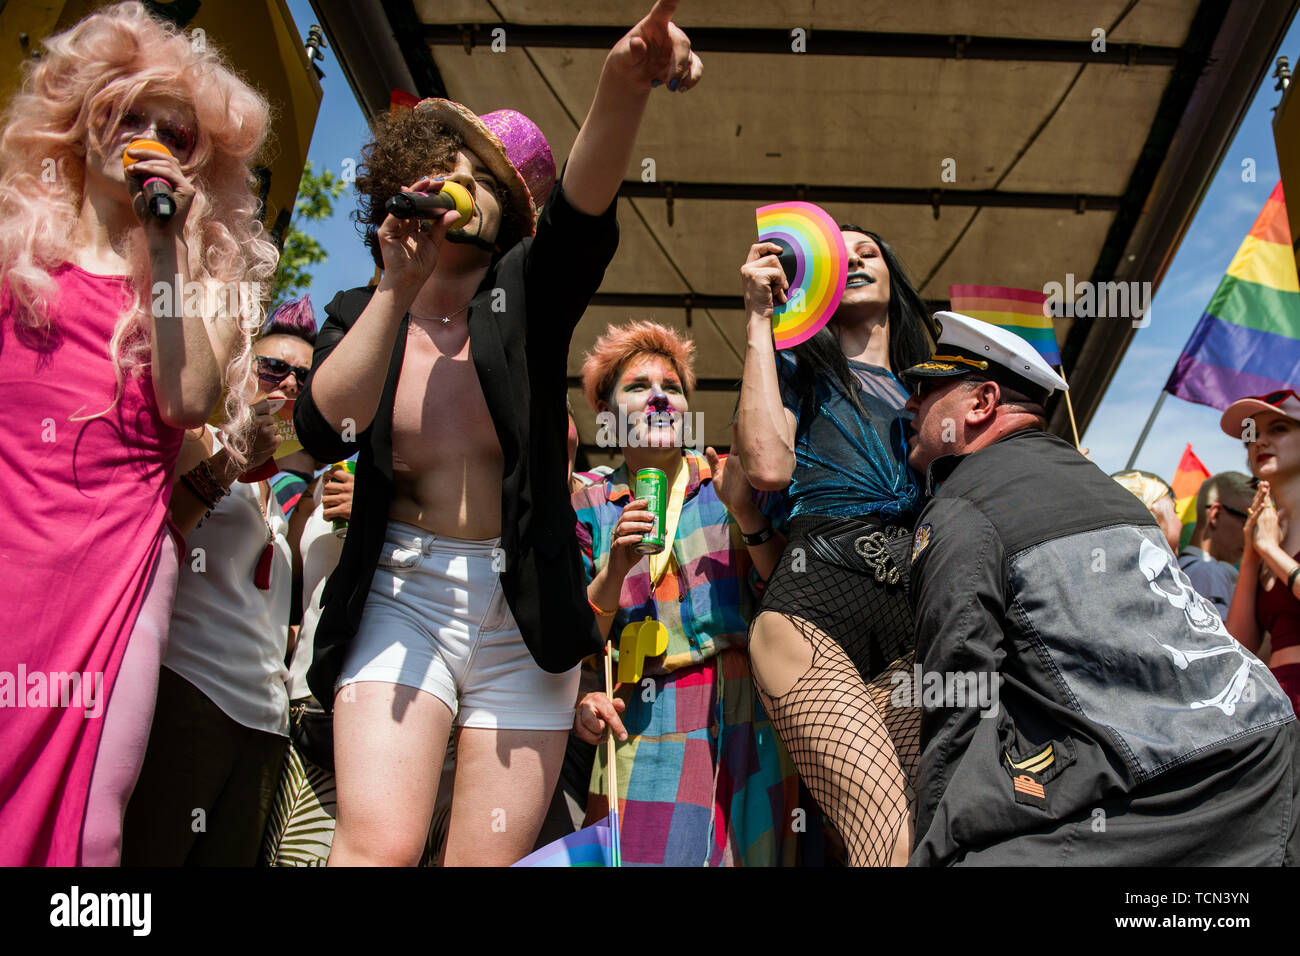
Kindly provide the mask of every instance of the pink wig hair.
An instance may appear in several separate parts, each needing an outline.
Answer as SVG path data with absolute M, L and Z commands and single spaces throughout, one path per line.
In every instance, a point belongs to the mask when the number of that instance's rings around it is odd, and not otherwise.
M 682 337 L 672 328 L 650 321 L 640 321 L 621 326 L 612 326 L 595 342 L 591 351 L 586 355 L 582 370 L 583 392 L 594 410 L 599 401 L 609 401 L 619 378 L 630 361 L 643 355 L 656 355 L 665 358 L 676 371 L 689 398 L 695 387 L 696 379 L 693 368 L 695 346 L 690 340 Z
M 187 102 L 196 117 L 197 139 L 190 160 L 182 166 L 197 188 L 184 227 L 191 279 L 210 289 L 227 284 L 271 282 L 279 253 L 264 237 L 250 164 L 265 140 L 271 114 L 266 100 L 236 76 L 215 50 L 150 17 L 139 2 L 110 6 L 44 42 L 47 52 L 39 61 L 25 61 L 23 83 L 0 119 L 0 280 L 8 296 L 17 326 L 49 334 L 54 284 L 49 271 L 74 258 L 74 235 L 84 197 L 87 147 L 102 150 L 111 144 L 124 114 L 140 96 L 162 92 Z M 118 385 L 116 404 L 126 375 L 143 375 L 151 362 L 150 266 L 142 228 L 130 240 L 128 254 L 133 264 L 135 299 L 118 321 L 106 350 L 116 369 Z M 224 372 L 226 446 L 242 461 L 252 422 L 246 392 L 252 380 L 250 333 L 261 325 L 262 296 L 238 296 L 245 309 L 231 359 Z

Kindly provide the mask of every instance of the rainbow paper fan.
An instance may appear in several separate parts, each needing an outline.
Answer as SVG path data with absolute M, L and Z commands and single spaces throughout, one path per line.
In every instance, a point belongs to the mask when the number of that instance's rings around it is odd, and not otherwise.
M 787 301 L 776 305 L 773 314 L 773 335 L 776 349 L 790 348 L 810 338 L 828 322 L 838 306 L 845 289 L 848 271 L 848 256 L 838 225 L 827 213 L 815 204 L 799 201 L 792 201 L 763 206 L 756 210 L 759 240 L 782 246 L 780 258 L 788 282 Z

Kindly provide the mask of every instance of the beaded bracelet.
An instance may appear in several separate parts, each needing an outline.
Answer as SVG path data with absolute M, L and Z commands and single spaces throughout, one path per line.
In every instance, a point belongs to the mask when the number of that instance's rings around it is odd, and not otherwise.
M 211 467 L 207 460 L 203 460 L 194 469 L 180 477 L 186 486 L 206 505 L 209 511 L 216 506 L 219 501 L 230 493 L 229 487 L 223 485 Z
M 189 490 L 205 507 L 209 513 L 216 503 L 208 498 L 195 482 L 187 475 L 180 475 L 180 480 Z

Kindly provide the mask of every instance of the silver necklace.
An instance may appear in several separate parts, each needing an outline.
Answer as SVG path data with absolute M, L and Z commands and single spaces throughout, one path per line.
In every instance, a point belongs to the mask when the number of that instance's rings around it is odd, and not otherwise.
M 421 316 L 414 313 L 410 313 L 411 318 L 419 320 L 430 321 L 436 319 L 444 325 L 448 325 L 453 317 L 465 311 L 469 308 L 471 303 L 467 303 L 467 305 L 443 317 Z M 408 332 L 416 327 L 412 325 L 408 327 Z

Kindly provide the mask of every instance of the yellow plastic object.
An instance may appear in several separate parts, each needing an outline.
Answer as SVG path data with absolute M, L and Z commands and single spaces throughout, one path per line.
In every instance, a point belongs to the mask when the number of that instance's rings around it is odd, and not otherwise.
M 636 683 L 641 680 L 645 659 L 664 655 L 668 647 L 668 631 L 659 621 L 646 617 L 643 621 L 629 624 L 621 631 L 619 645 L 618 679 L 619 683 Z
M 457 183 L 448 181 L 442 184 L 442 192 L 451 196 L 455 201 L 455 208 L 460 217 L 449 227 L 449 231 L 459 229 L 469 223 L 474 214 L 474 207 L 473 200 L 470 194 L 464 187 Z

